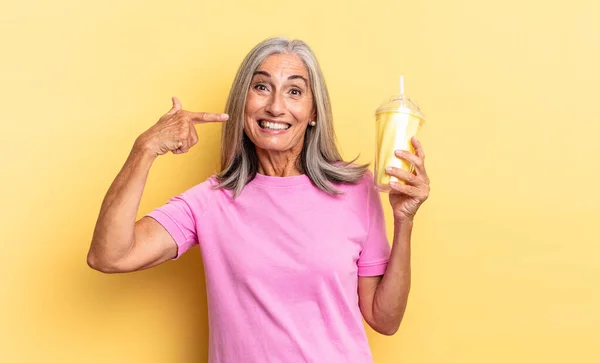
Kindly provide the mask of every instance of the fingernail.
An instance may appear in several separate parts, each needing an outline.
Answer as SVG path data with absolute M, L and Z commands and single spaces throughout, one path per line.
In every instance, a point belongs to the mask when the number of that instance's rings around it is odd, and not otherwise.
M 401 155 L 403 150 L 397 150 L 396 149 L 395 154 L 399 156 L 400 155 Z
M 392 167 L 388 167 L 385 169 L 387 172 L 391 172 L 392 171 Z
M 221 114 L 220 118 L 225 121 L 226 120 L 230 117 L 229 116 L 228 114 Z

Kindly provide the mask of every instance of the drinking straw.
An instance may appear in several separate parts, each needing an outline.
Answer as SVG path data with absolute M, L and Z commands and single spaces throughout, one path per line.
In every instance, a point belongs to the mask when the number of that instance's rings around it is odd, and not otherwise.
M 400 95 L 404 95 L 404 79 L 402 78 L 404 78 L 401 74 L 400 79 Z

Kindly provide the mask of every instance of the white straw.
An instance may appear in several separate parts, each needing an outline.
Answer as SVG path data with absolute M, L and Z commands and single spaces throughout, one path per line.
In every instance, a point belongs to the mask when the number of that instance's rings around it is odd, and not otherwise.
M 400 94 L 403 95 L 404 95 L 404 85 L 403 76 L 400 76 Z

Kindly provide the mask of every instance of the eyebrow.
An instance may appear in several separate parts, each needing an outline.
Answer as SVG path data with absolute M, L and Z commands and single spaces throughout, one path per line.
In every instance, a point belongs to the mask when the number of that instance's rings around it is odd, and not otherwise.
M 308 85 L 308 81 L 304 76 L 298 75 L 292 75 L 288 77 L 288 80 L 301 79 L 305 82 L 306 85 Z M 259 75 L 263 75 L 267 77 L 271 77 L 271 76 L 268 72 L 264 71 L 258 71 L 254 72 L 253 76 Z

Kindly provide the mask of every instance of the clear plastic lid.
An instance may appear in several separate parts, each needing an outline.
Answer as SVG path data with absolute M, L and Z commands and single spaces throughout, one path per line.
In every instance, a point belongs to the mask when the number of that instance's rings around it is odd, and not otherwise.
M 376 114 L 387 112 L 411 112 L 416 114 L 422 119 L 424 119 L 424 116 L 418 105 L 409 98 L 404 95 L 395 95 L 390 98 L 390 100 L 384 103 L 376 110 Z

